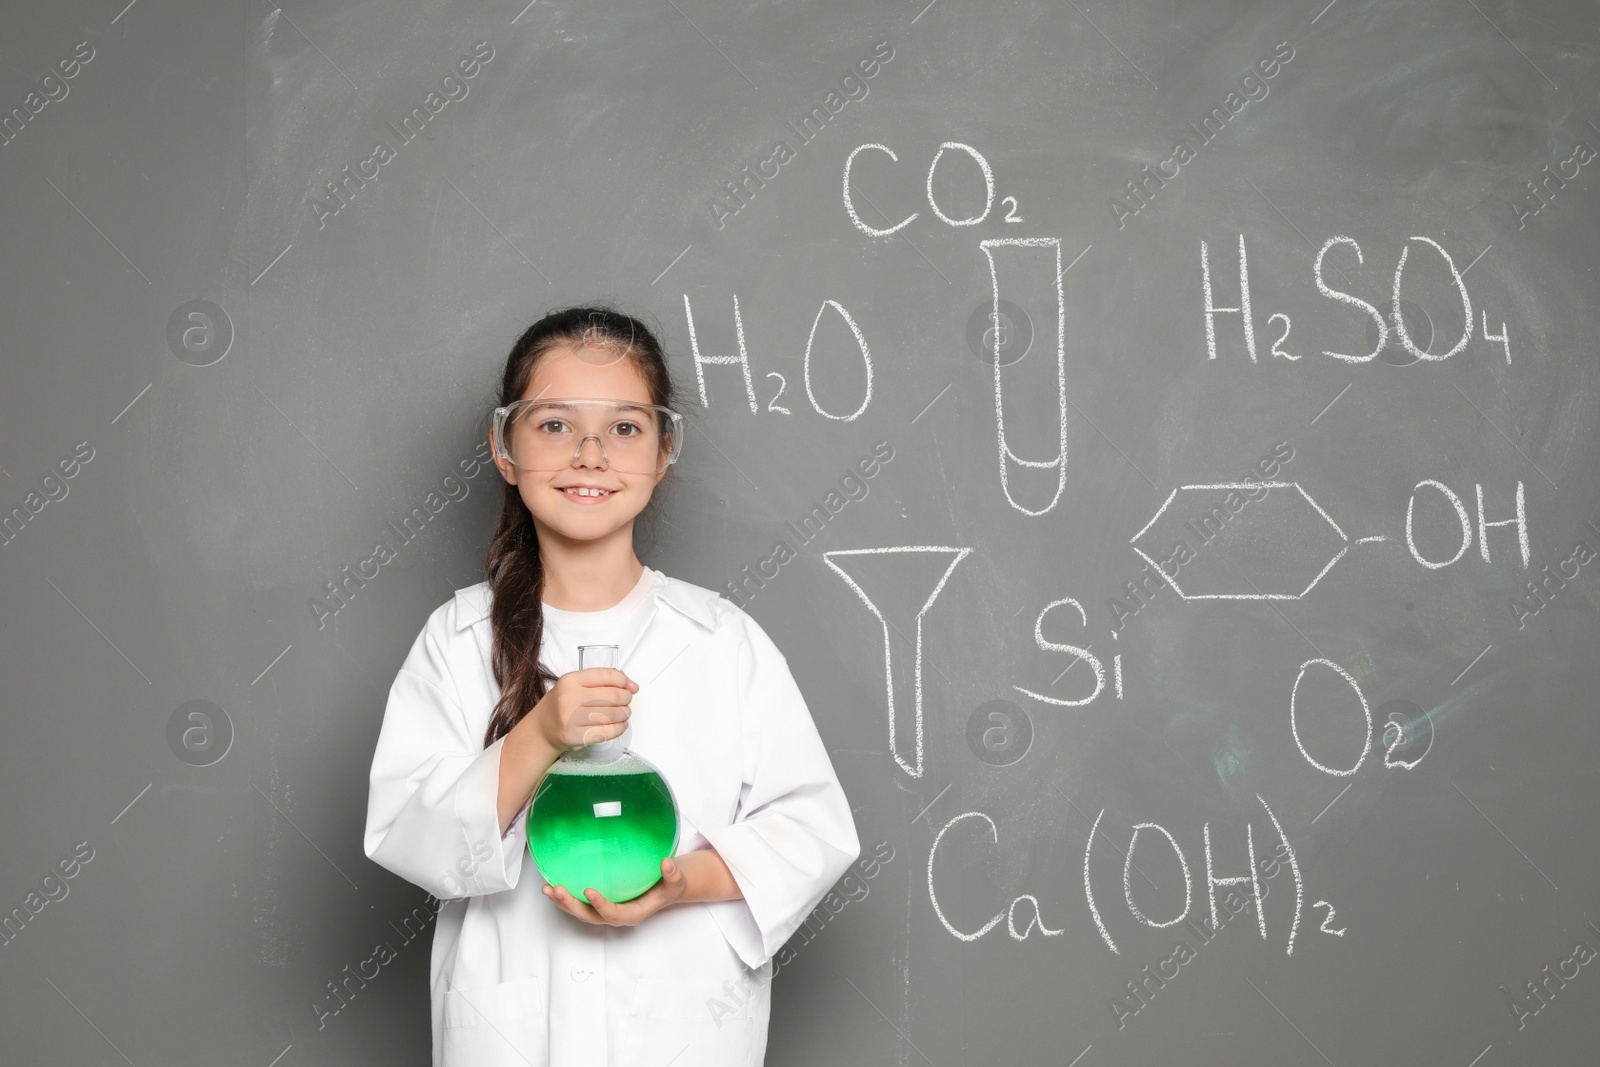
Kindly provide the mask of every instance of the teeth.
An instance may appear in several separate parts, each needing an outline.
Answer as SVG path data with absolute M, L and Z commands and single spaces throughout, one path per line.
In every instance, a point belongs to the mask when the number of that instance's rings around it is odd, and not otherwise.
M 609 491 L 592 489 L 583 487 L 573 488 L 565 489 L 564 492 L 582 496 L 602 496 L 609 495 Z

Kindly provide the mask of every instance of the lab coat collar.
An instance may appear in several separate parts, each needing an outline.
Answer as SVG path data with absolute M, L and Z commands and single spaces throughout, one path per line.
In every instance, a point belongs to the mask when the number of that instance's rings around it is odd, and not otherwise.
M 669 605 L 679 613 L 711 631 L 716 629 L 719 615 L 716 605 L 720 597 L 715 592 L 658 572 L 659 577 L 653 594 L 654 598 Z M 492 597 L 488 581 L 455 591 L 456 630 L 464 630 L 477 623 L 487 621 L 490 612 Z
M 655 678 L 689 646 L 701 629 L 714 633 L 721 618 L 733 606 L 714 591 L 657 572 L 655 587 L 626 634 L 621 636 L 622 658 L 618 665 L 633 680 L 642 685 Z M 488 632 L 492 594 L 486 581 L 455 592 L 456 626 L 458 631 L 480 626 L 479 647 L 487 657 L 490 644 Z M 671 610 L 662 612 L 663 603 Z

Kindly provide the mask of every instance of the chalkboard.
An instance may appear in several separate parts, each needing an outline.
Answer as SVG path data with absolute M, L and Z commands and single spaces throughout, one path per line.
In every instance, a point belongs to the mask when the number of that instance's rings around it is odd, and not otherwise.
M 5 598 L 3 1059 L 20 1064 L 425 1064 L 430 900 L 362 855 L 368 767 L 394 671 L 429 613 L 480 572 L 500 493 L 484 440 L 506 351 L 549 308 L 608 301 L 658 327 L 687 402 L 688 441 L 636 543 L 644 563 L 740 603 L 785 652 L 852 803 L 864 854 L 777 958 L 768 1063 L 801 1064 L 1509 1064 L 1590 1062 L 1600 1033 L 1596 553 L 1600 551 L 1596 338 L 1600 16 L 1593 4 L 1261 2 L 464 4 L 66 3 L 8 9 L 0 122 L 8 347 L 0 393 L 0 576 Z

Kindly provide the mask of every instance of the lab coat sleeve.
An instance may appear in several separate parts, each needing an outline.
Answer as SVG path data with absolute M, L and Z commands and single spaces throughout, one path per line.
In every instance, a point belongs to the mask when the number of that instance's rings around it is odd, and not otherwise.
M 736 654 L 736 691 L 741 741 L 742 784 L 736 815 L 731 825 L 699 829 L 729 868 L 742 892 L 743 900 L 709 902 L 708 906 L 727 940 L 747 965 L 757 970 L 786 942 L 860 853 L 860 844 L 849 805 L 803 697 L 781 652 L 753 619 L 743 615 L 745 630 Z
M 412 646 L 391 687 L 370 774 L 364 850 L 369 859 L 444 900 L 506 891 L 518 884 L 525 831 L 522 817 L 514 818 L 507 834 L 500 834 L 497 809 L 500 757 L 505 738 L 483 749 L 481 727 L 474 737 L 461 707 L 444 640 L 456 633 L 449 612 L 443 607 L 429 621 Z

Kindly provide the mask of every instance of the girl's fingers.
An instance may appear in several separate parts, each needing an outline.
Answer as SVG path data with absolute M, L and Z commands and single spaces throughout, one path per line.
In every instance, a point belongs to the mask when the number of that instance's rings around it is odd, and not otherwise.
M 566 904 L 562 901 L 560 890 L 547 884 L 540 889 L 543 895 L 558 907 L 565 911 L 570 910 Z
M 592 909 L 583 906 L 562 887 L 554 887 L 547 885 L 542 888 L 542 892 L 564 911 L 586 922 L 592 922 L 596 921 L 592 916 Z
M 618 913 L 617 906 L 604 897 L 598 890 L 587 889 L 584 894 L 593 908 L 603 921 L 615 924 L 620 917 Z
M 628 912 L 638 912 L 635 902 L 620 904 L 612 902 L 597 890 L 587 887 L 583 892 L 583 903 L 564 888 L 547 884 L 540 890 L 564 911 L 592 924 L 635 925 L 651 912 L 635 916 L 631 921 L 627 918 Z M 682 872 L 675 862 L 668 859 L 663 861 L 665 881 L 670 881 L 675 889 L 682 880 Z M 637 900 L 644 901 L 666 887 L 657 885 Z

